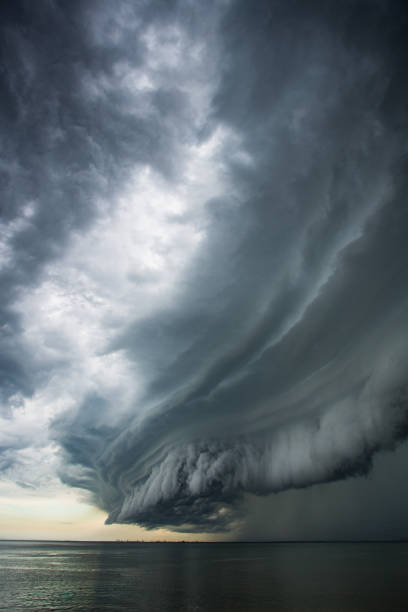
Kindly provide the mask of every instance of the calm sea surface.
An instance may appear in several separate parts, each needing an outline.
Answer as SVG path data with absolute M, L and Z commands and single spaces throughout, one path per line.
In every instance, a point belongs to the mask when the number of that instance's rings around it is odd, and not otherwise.
M 230 543 L 204 544 L 62 543 L 38 542 L 0 542 L 0 610 L 16 611 L 21 610 L 132 610 L 140 612 L 189 611 L 234 611 L 319 612 L 376 611 L 387 612 L 408 610 L 408 543 L 297 544 L 252 544 Z

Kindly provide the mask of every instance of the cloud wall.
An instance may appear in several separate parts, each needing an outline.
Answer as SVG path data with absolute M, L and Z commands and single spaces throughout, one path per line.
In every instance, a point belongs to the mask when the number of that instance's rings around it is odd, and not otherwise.
M 55 470 L 65 484 L 86 489 L 112 522 L 196 532 L 233 530 L 242 518 L 244 493 L 263 495 L 368 473 L 375 453 L 394 448 L 407 436 L 407 247 L 406 166 L 407 91 L 403 74 L 407 48 L 405 4 L 397 2 L 292 2 L 213 2 L 129 3 L 22 3 L 4 8 L 4 44 L 9 67 L 3 75 L 5 153 L 5 208 L 2 220 L 3 354 L 1 381 L 5 430 L 2 473 L 17 480 L 22 448 L 29 452 L 31 423 L 36 422 L 36 446 L 55 457 Z

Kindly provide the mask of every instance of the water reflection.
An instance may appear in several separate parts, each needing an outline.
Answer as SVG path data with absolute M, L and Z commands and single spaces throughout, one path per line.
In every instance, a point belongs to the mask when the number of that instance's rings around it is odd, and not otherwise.
M 161 544 L 91 543 L 87 544 L 51 543 L 4 543 L 0 543 L 0 587 L 2 594 L 0 610 L 99 610 L 178 611 L 291 612 L 297 611 L 330 612 L 345 611 L 406 611 L 408 599 L 408 544 L 397 544 Z

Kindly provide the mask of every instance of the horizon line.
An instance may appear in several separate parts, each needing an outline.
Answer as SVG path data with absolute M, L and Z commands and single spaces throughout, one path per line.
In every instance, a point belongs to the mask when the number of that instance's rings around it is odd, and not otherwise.
M 96 544 L 100 543 L 113 544 L 338 544 L 385 543 L 408 543 L 408 538 L 380 539 L 314 539 L 308 540 L 304 539 L 300 540 L 181 540 L 132 540 L 128 539 L 104 540 L 83 540 L 61 539 L 12 538 L 0 538 L 0 542 L 18 542 L 73 543 L 91 543 Z

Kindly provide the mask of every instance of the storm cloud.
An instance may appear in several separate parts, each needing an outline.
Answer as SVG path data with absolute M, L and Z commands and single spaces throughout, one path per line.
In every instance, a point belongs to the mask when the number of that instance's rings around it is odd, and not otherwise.
M 93 502 L 107 512 L 107 523 L 136 523 L 148 528 L 165 527 L 180 531 L 214 532 L 237 528 L 246 510 L 246 493 L 259 496 L 369 474 L 376 452 L 394 450 L 408 433 L 407 326 L 408 322 L 407 159 L 407 10 L 404 3 L 356 0 L 352 2 L 244 1 L 212 2 L 72 2 L 6 3 L 2 23 L 2 78 L 3 187 L 1 231 L 2 340 L 1 383 L 5 432 L 3 474 L 34 487 L 18 470 L 21 449 L 52 448 L 58 458 L 56 470 L 63 483 L 90 491 Z

